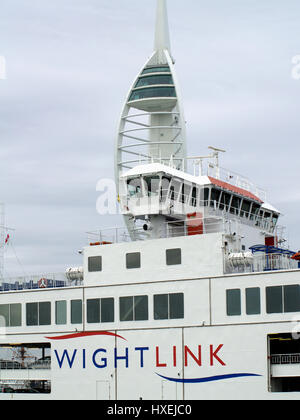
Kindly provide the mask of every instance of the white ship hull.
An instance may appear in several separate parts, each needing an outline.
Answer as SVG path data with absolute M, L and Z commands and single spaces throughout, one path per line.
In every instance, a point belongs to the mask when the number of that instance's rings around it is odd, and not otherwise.
M 1 399 L 47 399 L 144 400 L 269 399 L 299 399 L 300 392 L 280 392 L 280 378 L 300 377 L 300 358 L 298 363 L 271 364 L 270 335 L 292 333 L 297 338 L 297 314 L 266 314 L 264 289 L 269 286 L 295 284 L 299 276 L 299 271 L 194 279 L 188 279 L 153 283 L 92 287 L 63 288 L 59 291 L 59 300 L 82 299 L 85 303 L 90 297 L 103 296 L 148 295 L 150 301 L 153 294 L 180 291 L 185 295 L 185 320 L 170 320 L 163 322 L 152 321 L 151 305 L 149 305 L 149 321 L 136 322 L 133 329 L 130 322 L 111 324 L 107 330 L 99 325 L 89 324 L 85 321 L 79 325 L 66 324 L 62 327 L 39 327 L 24 334 L 23 327 L 14 332 L 9 328 L 1 338 L 0 345 L 45 343 L 51 347 L 51 365 L 46 368 L 1 370 L 1 383 L 11 383 L 20 381 L 37 380 L 51 382 L 51 392 L 47 394 L 1 394 Z M 246 315 L 242 300 L 242 316 L 226 317 L 226 290 L 239 288 L 243 291 L 249 285 L 260 288 L 262 309 L 259 315 Z M 5 301 L 17 302 L 32 301 L 50 301 L 54 312 L 54 308 L 57 291 L 45 289 L 33 292 L 3 294 Z

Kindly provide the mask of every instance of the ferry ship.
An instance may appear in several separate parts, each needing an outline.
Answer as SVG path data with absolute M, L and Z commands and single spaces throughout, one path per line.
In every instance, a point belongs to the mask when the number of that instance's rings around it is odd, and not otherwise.
M 187 157 L 185 122 L 181 95 L 170 45 L 166 0 L 158 0 L 154 51 L 135 79 L 128 93 L 120 118 L 115 149 L 115 171 L 118 201 L 126 227 L 89 233 L 88 245 L 82 250 L 83 266 L 68 269 L 64 275 L 42 275 L 2 282 L 0 290 L 0 399 L 131 400 L 138 400 L 293 399 L 300 399 L 300 346 L 299 342 L 300 292 L 299 252 L 288 249 L 279 221 L 280 211 L 266 201 L 266 193 L 244 177 L 220 167 L 221 149 L 210 147 L 207 156 Z

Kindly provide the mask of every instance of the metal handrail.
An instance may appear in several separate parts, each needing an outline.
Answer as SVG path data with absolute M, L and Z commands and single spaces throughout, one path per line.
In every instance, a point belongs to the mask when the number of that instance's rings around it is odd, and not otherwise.
M 293 364 L 300 364 L 300 353 L 294 353 L 290 354 L 279 354 L 271 355 L 271 364 L 274 365 Z
M 51 368 L 51 360 L 48 360 L 44 361 L 37 361 L 27 365 L 22 365 L 21 363 L 14 361 L 0 361 L 0 371 L 3 370 L 50 370 Z

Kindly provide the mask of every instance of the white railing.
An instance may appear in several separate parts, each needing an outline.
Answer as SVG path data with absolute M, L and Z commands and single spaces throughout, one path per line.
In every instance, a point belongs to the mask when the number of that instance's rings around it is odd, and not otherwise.
M 237 208 L 231 202 L 227 204 L 210 199 L 204 200 L 204 193 L 202 190 L 200 198 L 198 188 L 196 196 L 193 196 L 193 187 L 186 187 L 187 194 L 177 189 L 164 189 L 158 188 L 154 191 L 143 191 L 143 187 L 139 192 L 134 192 L 119 196 L 122 214 L 142 215 L 147 214 L 180 215 L 185 215 L 194 211 L 200 211 L 217 216 L 222 216 L 225 214 L 232 217 L 239 217 L 243 224 L 251 225 L 270 233 L 277 232 L 276 223 L 271 217 L 267 218 L 262 217 L 257 213 L 251 212 L 244 210 L 241 206 Z
M 217 217 L 212 216 L 205 218 L 190 218 L 169 222 L 162 223 L 161 233 L 160 238 L 166 238 L 186 236 L 191 236 L 197 234 L 223 233 L 228 234 L 235 232 L 238 234 L 239 230 L 240 222 L 237 220 L 226 219 L 225 217 Z M 88 238 L 88 243 L 91 245 L 109 245 L 115 243 L 119 243 L 143 240 L 149 239 L 149 233 L 143 229 L 143 225 L 148 223 L 143 221 L 142 225 L 137 226 L 133 233 L 133 240 L 129 235 L 126 228 L 122 227 L 118 228 L 108 228 L 92 232 L 87 232 Z
M 293 364 L 300 364 L 300 354 L 296 353 L 292 353 L 294 354 L 276 354 L 271 356 L 271 364 L 274 365 Z
M 1 361 L 0 359 L 0 371 L 3 370 L 50 370 L 51 368 L 51 361 L 50 359 L 48 360 L 39 360 L 26 365 L 22 365 L 21 363 L 14 361 Z

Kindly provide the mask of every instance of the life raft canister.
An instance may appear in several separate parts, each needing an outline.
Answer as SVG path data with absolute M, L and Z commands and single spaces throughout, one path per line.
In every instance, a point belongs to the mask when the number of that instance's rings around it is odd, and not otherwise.
M 45 278 L 41 278 L 38 282 L 39 289 L 40 288 L 47 288 L 48 284 L 48 280 Z

